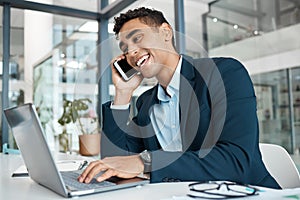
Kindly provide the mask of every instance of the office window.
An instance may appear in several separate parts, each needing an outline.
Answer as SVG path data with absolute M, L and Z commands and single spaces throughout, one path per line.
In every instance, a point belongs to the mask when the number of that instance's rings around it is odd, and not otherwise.
M 185 28 L 186 54 L 196 58 L 202 57 L 206 57 L 207 55 L 203 41 L 203 34 L 204 28 L 203 30 L 202 15 L 206 13 L 207 13 L 209 8 L 207 4 L 201 1 L 188 0 L 184 0 L 184 8 Z
M 80 10 L 90 11 L 94 12 L 98 12 L 101 4 L 102 3 L 100 2 L 104 0 L 67 0 L 27 0 L 25 1 L 30 1 L 40 3 L 53 5 L 65 7 L 72 8 Z M 113 3 L 117 0 L 107 0 L 109 4 Z
M 1 24 L 0 29 L 0 57 L 1 57 L 0 61 L 3 62 L 3 51 L 2 53 L 3 47 L 3 33 L 2 35 L 3 31 L 3 22 L 1 19 L 0 26 Z M 2 144 L 2 124 L 0 124 L 0 144 Z M 1 98 L 0 103 L 1 101 L 0 107 L 2 111 L 2 87 L 0 90 L 1 91 L 0 94 L 0 100 Z M 3 16 L 3 7 L 0 7 L 0 15 Z M 2 74 L 0 78 L 1 84 L 2 86 Z M 2 115 L 0 115 L 0 121 L 2 121 Z M 1 69 L 0 69 L 2 72 L 2 66 L 0 66 Z M 0 148 L 1 150 L 2 148 L 2 147 Z
M 291 69 L 291 87 L 292 95 L 291 93 L 292 105 L 292 120 L 293 129 L 295 136 L 295 148 L 294 152 L 295 154 L 299 154 L 300 150 L 300 67 L 296 67 L 296 68 Z
M 97 92 L 96 88 L 97 82 L 97 61 L 95 57 L 96 52 L 97 30 L 98 25 L 96 21 L 56 15 L 52 15 L 52 21 L 51 32 L 53 36 L 53 48 L 51 48 L 46 57 L 41 58 L 33 67 L 33 78 L 34 82 L 33 101 L 38 109 L 41 121 L 45 131 L 51 149 L 58 150 L 57 141 L 64 128 L 69 135 L 70 151 L 78 150 L 78 135 L 80 132 L 76 125 L 72 126 L 62 127 L 57 121 L 63 113 L 63 103 L 64 99 L 71 100 L 78 98 L 89 98 L 95 107 L 97 103 Z
M 285 147 L 289 152 L 293 152 L 294 154 L 298 154 L 300 149 L 300 67 L 296 67 L 296 68 L 280 70 L 253 75 L 251 77 L 253 81 L 257 98 L 257 111 L 260 124 L 260 141 L 262 142 L 278 144 Z
M 9 64 L 10 68 L 9 70 L 10 78 L 14 80 L 23 80 L 24 78 L 23 74 L 24 62 L 24 52 L 23 48 L 24 44 L 23 34 L 24 36 L 23 22 L 22 18 L 24 17 L 23 12 L 17 9 L 12 9 L 11 14 L 11 27 L 10 48 L 10 62 Z M 1 24 L 0 30 L 1 40 L 0 42 L 2 46 L 3 43 L 3 26 Z M 0 73 L 2 77 L 2 66 L 3 64 L 1 60 L 0 65 Z M 2 53 L 3 49 L 1 46 L 1 56 L 2 58 L 3 51 Z M 1 6 L 1 14 L 2 16 L 2 11 L 3 9 Z M 19 18 L 15 17 L 18 16 Z
M 18 9 L 11 9 L 11 16 L 10 20 L 11 22 L 10 27 L 11 25 L 10 34 L 10 49 L 9 72 L 9 81 L 8 102 L 8 106 L 14 106 L 19 105 L 24 103 L 24 98 L 26 85 L 24 83 L 24 23 L 23 19 L 24 17 L 24 12 Z M 8 143 L 10 148 L 17 148 L 13 138 L 10 133 L 8 136 Z M 1 57 L 3 57 L 2 47 L 4 38 L 3 37 L 3 26 L 1 26 L 0 30 L 1 40 Z M 0 64 L 1 77 L 2 75 L 2 71 L 3 63 L 1 59 Z M 1 6 L 1 16 L 3 9 Z M 2 95 L 2 86 L 0 89 Z
M 280 0 L 279 3 L 279 9 L 278 26 L 279 28 L 288 26 L 296 24 L 300 22 L 300 14 L 299 1 Z
M 291 95 L 289 91 L 289 81 L 287 73 L 287 70 L 280 70 L 278 71 L 263 73 L 251 76 L 254 86 L 257 99 L 257 112 L 259 121 L 260 135 L 260 140 L 261 142 L 278 144 L 285 147 L 289 152 L 292 152 L 291 145 L 292 140 L 291 135 L 292 134 L 291 129 L 290 109 L 289 95 Z
M 82 10 L 97 12 L 98 10 L 98 5 L 100 5 L 101 0 L 64 0 L 26 0 L 29 1 L 36 2 L 40 3 L 53 5 L 67 7 Z

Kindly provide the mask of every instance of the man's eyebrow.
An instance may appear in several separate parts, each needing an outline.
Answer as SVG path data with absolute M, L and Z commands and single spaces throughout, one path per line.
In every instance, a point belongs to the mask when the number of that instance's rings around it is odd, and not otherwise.
M 130 31 L 126 36 L 125 38 L 128 39 L 131 37 L 133 36 L 131 35 L 135 35 L 134 34 L 141 31 L 141 29 L 137 29 Z

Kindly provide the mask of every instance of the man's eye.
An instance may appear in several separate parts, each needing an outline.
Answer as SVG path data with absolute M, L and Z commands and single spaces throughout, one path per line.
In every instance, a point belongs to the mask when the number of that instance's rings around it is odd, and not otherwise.
M 136 35 L 133 39 L 133 42 L 137 43 L 138 42 L 142 39 L 143 35 L 142 34 L 138 34 L 140 35 Z
M 128 48 L 124 48 L 120 50 L 125 54 L 129 53 L 128 52 Z

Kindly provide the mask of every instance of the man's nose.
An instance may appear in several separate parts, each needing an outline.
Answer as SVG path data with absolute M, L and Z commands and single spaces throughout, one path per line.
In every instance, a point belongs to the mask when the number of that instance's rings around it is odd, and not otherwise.
M 135 56 L 138 52 L 138 47 L 137 46 L 133 46 L 128 49 L 128 54 L 131 56 Z

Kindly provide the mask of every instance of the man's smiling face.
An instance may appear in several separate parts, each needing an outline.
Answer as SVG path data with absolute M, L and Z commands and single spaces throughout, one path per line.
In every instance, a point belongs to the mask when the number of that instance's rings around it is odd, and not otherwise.
M 161 27 L 151 27 L 142 22 L 137 18 L 129 21 L 124 24 L 120 30 L 119 37 L 120 41 L 119 46 L 121 50 L 125 55 L 129 64 L 134 67 L 141 72 L 144 77 L 149 78 L 156 76 L 166 64 L 166 56 L 169 52 L 165 45 L 166 41 Z

